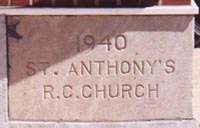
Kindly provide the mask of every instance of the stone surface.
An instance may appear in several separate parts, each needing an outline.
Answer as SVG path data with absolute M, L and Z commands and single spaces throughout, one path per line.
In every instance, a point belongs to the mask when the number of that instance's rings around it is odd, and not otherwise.
M 8 86 L 7 79 L 7 53 L 5 52 L 7 52 L 6 48 L 7 50 L 6 41 L 6 29 L 5 18 L 4 16 L 0 16 L 0 53 L 1 51 L 0 58 L 0 122 L 8 120 L 7 119 L 8 108 L 7 105 L 8 105 L 7 100 L 7 95 L 8 97 L 7 90 L 7 84 Z
M 192 16 L 154 16 L 150 17 L 144 16 L 64 16 L 57 17 L 45 16 L 41 17 L 16 16 L 8 18 L 8 24 L 9 86 L 9 120 L 29 120 L 52 121 L 122 121 L 164 119 L 189 119 L 193 118 L 192 113 L 192 58 L 193 38 L 192 34 L 193 30 L 193 20 Z
M 4 123 L 0 124 L 0 127 L 3 128 L 89 128 L 87 127 L 94 128 L 197 128 L 197 122 L 194 120 L 183 120 L 181 121 L 153 121 L 131 122 L 113 123 L 109 122 L 111 123 L 59 123 L 39 122 L 18 122 Z
M 193 25 L 193 16 L 37 16 L 33 17 L 23 16 L 9 16 L 8 21 L 9 85 L 9 120 L 50 121 L 122 121 L 168 119 L 189 119 L 193 118 L 192 107 L 192 83 Z
M 193 108 L 195 117 L 199 122 L 200 120 L 200 98 L 199 100 L 200 96 L 200 48 L 196 48 L 195 50 L 194 48 L 194 67 L 193 65 L 194 73 L 194 87 L 193 91 L 194 99 L 193 98 L 194 102 L 193 100 L 194 104 L 194 110 Z
M 193 15 L 191 16 L 198 14 L 199 10 L 196 4 L 193 4 L 189 6 L 161 6 L 163 7 L 156 6 L 145 8 L 76 8 L 78 9 L 70 8 L 6 8 L 0 9 L 0 15 L 12 15 L 10 16 L 18 15 L 16 16 L 20 15 L 41 16 L 45 15 L 52 16 L 79 16 L 81 15 L 86 16 L 84 15 L 91 16 L 101 15 L 106 16 L 128 16 L 132 15 L 137 16 L 146 16 L 159 15 L 166 16 L 189 15 Z

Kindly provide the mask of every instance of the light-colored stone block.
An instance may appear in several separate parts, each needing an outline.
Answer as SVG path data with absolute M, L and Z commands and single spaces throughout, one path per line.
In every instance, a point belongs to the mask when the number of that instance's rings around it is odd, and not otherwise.
M 38 121 L 121 121 L 175 119 L 193 119 L 192 104 L 192 84 L 193 26 L 193 16 L 37 16 L 33 17 L 27 16 L 12 16 L 8 18 L 8 37 L 9 65 L 9 120 Z M 154 126 L 164 128 L 164 126 Z
M 193 68 L 194 72 L 194 83 L 193 94 L 194 96 L 193 98 L 194 102 L 193 100 L 194 104 L 194 110 L 193 108 L 195 117 L 199 122 L 200 120 L 200 48 L 196 48 L 195 50 L 194 48 L 194 64 Z
M 5 16 L 0 16 L 0 122 L 8 120 L 7 119 L 8 108 L 7 97 L 7 84 L 8 86 L 7 79 L 7 54 L 6 37 L 6 25 Z

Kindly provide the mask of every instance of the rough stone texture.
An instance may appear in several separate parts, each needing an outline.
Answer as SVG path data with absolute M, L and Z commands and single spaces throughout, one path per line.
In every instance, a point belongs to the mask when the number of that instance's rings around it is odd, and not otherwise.
M 7 50 L 5 49 L 7 49 L 6 44 L 6 29 L 5 18 L 4 16 L 0 16 L 0 53 L 1 51 L 0 56 L 0 122 L 8 120 L 7 119 L 7 115 L 8 111 L 7 106 L 8 102 L 7 104 L 7 84 L 8 86 L 7 81 L 7 53 L 6 55 Z
M 3 128 L 89 128 L 87 127 L 92 128 L 197 128 L 197 122 L 194 120 L 185 120 L 181 121 L 151 121 L 133 122 L 114 123 L 59 123 L 37 122 L 28 122 L 30 123 L 24 122 L 18 122 L 4 123 L 0 124 L 0 127 Z
M 163 119 L 189 119 L 193 118 L 192 109 L 192 70 L 193 28 L 193 16 L 36 16 L 32 17 L 26 16 L 14 16 L 8 18 L 9 67 L 9 116 L 10 120 L 29 120 L 52 121 L 125 121 Z M 98 43 L 111 42 L 110 49 L 106 46 Z M 128 43 L 125 49 L 119 50 L 119 48 L 123 48 L 124 40 Z M 98 67 L 97 61 L 103 61 L 102 68 Z M 123 71 L 128 73 L 122 73 L 120 64 L 124 61 Z M 126 61 L 131 65 L 131 72 L 128 71 L 128 64 L 124 62 Z M 116 63 L 119 64 L 116 72 L 113 67 Z M 88 73 L 90 62 L 91 63 L 92 73 Z M 118 88 L 117 95 L 114 99 L 109 94 L 115 95 Z M 83 68 L 85 64 L 88 69 Z M 105 91 L 101 90 L 105 87 Z M 109 63 L 111 68 L 108 68 Z M 94 41 L 96 44 L 92 45 Z
M 200 120 L 200 48 L 196 48 L 195 50 L 194 48 L 194 67 L 193 65 L 194 73 L 194 87 L 193 91 L 194 99 L 193 104 L 194 102 L 194 110 L 193 108 L 195 117 L 199 122 Z

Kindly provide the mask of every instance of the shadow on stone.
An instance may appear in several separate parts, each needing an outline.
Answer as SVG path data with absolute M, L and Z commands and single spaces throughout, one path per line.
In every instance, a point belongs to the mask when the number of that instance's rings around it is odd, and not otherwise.
M 89 50 L 93 47 L 99 47 L 99 45 L 91 46 L 91 40 L 99 43 L 103 37 L 109 35 L 111 39 L 117 35 L 123 35 L 124 33 L 133 32 L 131 33 L 138 32 L 171 32 L 169 31 L 183 32 L 188 25 L 192 18 L 188 16 L 180 18 L 180 17 L 161 16 L 148 18 L 149 17 L 139 17 L 125 16 L 127 17 L 119 16 L 41 16 L 31 16 L 33 17 L 25 16 L 9 16 L 8 19 L 8 52 L 9 78 L 12 77 L 12 80 L 9 80 L 9 85 L 13 85 L 18 82 L 29 77 L 24 69 L 27 69 L 27 63 L 36 62 L 31 66 L 35 67 L 37 64 L 35 63 L 42 63 L 49 62 L 48 66 L 52 66 L 63 61 L 77 56 L 83 52 Z M 77 44 L 80 40 L 80 39 L 84 40 L 86 36 L 91 36 L 89 43 L 84 44 L 84 43 Z M 41 67 L 36 70 L 34 74 L 43 70 L 43 68 Z M 170 28 L 166 23 L 171 24 Z M 132 23 L 130 26 L 130 22 Z

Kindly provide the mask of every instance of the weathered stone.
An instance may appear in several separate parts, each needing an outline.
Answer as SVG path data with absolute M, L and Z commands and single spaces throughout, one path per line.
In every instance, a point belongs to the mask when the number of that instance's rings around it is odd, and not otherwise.
M 0 56 L 0 122 L 8 120 L 7 119 L 8 108 L 7 105 L 8 107 L 7 98 L 7 85 L 8 87 L 7 78 L 7 53 L 6 55 L 7 50 L 5 49 L 7 49 L 6 42 L 6 25 L 5 16 L 0 16 L 0 53 L 1 51 Z
M 193 94 L 194 110 L 193 108 L 195 117 L 199 122 L 200 120 L 200 98 L 199 100 L 200 96 L 200 50 L 199 48 L 195 48 L 197 49 L 194 49 L 194 67 L 193 65 L 194 73 L 194 83 Z
M 192 75 L 193 23 L 193 16 L 37 16 L 33 17 L 27 16 L 12 16 L 8 18 L 8 37 L 9 66 L 9 116 L 10 120 L 29 120 L 52 121 L 125 121 L 163 119 L 189 119 L 193 118 L 192 107 Z

